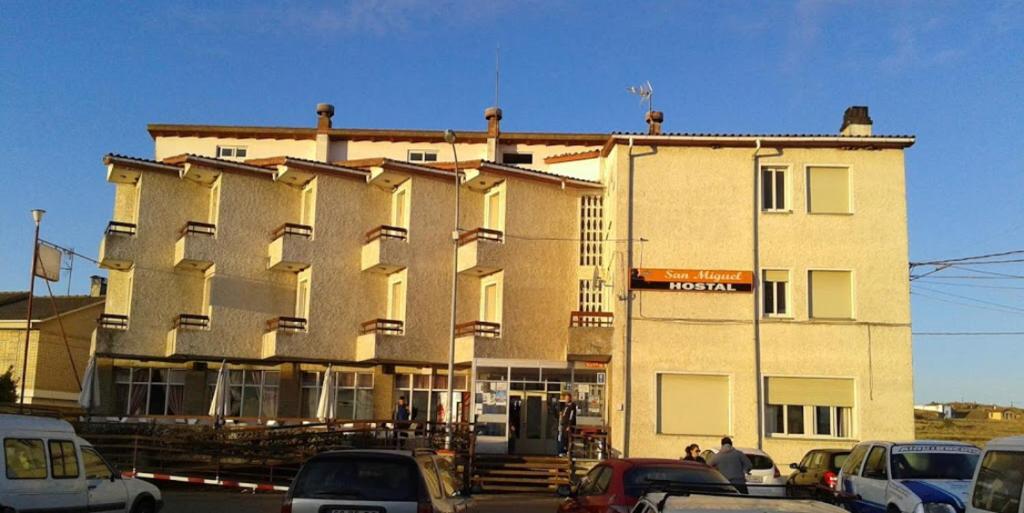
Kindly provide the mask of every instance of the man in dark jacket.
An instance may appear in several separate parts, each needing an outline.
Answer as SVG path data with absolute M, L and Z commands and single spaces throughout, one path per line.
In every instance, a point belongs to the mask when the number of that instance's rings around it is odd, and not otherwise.
M 576 425 L 577 417 L 577 407 L 570 392 L 563 392 L 562 397 L 563 405 L 562 410 L 559 416 L 558 450 L 559 456 L 564 456 L 568 453 L 569 447 L 569 437 L 571 429 Z
M 748 490 L 746 482 L 746 476 L 752 469 L 752 464 L 749 458 L 743 453 L 733 447 L 732 440 L 728 437 L 724 437 L 721 441 L 721 447 L 719 452 L 711 457 L 710 466 L 716 469 L 742 494 L 748 494 Z

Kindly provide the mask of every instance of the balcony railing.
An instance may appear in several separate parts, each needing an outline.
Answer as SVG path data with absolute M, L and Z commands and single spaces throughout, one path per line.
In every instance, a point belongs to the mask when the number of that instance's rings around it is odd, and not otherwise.
M 381 238 L 390 238 L 402 240 L 406 240 L 408 235 L 408 231 L 406 228 L 387 225 L 382 225 L 369 230 L 365 235 L 365 242 L 368 243 Z
M 117 235 L 132 236 L 136 235 L 137 228 L 137 224 L 115 221 L 110 221 L 105 231 L 105 235 Z
M 189 221 L 179 230 L 179 236 L 183 237 L 189 234 L 193 234 L 211 236 L 216 236 L 216 224 L 194 221 Z
M 614 315 L 612 312 L 599 312 L 577 311 L 572 311 L 570 318 L 570 327 L 613 327 Z
M 272 238 L 275 239 L 287 235 L 294 235 L 307 238 L 311 238 L 313 233 L 313 228 L 308 225 L 293 223 L 285 223 L 272 232 Z
M 465 323 L 457 324 L 455 331 L 456 336 L 470 336 L 496 338 L 501 337 L 501 324 L 499 323 L 480 321 L 473 321 Z
M 361 323 L 360 334 L 369 334 L 374 333 L 384 335 L 402 335 L 404 331 L 404 322 L 400 320 L 377 318 Z
M 180 329 L 203 330 L 210 330 L 210 319 L 208 315 L 190 314 L 179 314 L 174 321 L 174 329 Z
M 286 332 L 303 332 L 307 331 L 307 319 L 295 317 L 285 317 L 280 317 L 269 319 L 266 324 L 267 328 L 267 332 L 279 331 Z
M 504 242 L 504 234 L 502 231 L 485 228 L 478 228 L 461 233 L 458 240 L 459 245 L 463 245 L 478 240 L 490 242 Z
M 128 321 L 129 319 L 127 315 L 109 314 L 104 313 L 100 315 L 97 321 L 98 326 L 103 329 L 116 330 L 128 330 Z

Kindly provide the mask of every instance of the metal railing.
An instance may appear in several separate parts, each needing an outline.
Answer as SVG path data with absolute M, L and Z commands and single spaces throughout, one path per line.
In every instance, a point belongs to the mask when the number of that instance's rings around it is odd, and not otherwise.
M 613 327 L 614 315 L 612 312 L 599 312 L 577 311 L 572 311 L 570 317 L 570 327 Z
M 282 316 L 274 318 L 268 320 L 266 324 L 267 332 L 279 331 L 286 332 L 307 332 L 307 319 L 303 318 Z
M 137 225 L 133 223 L 114 221 L 110 221 L 105 231 L 105 235 L 117 235 L 132 236 L 136 235 L 137 229 Z
M 504 242 L 504 233 L 499 230 L 495 230 L 481 227 L 461 233 L 458 239 L 459 246 L 478 240 L 490 242 Z
M 279 238 L 285 235 L 293 235 L 307 238 L 311 238 L 313 234 L 313 230 L 312 226 L 294 223 L 285 223 L 272 232 L 273 239 Z
M 481 337 L 498 338 L 501 336 L 501 324 L 492 322 L 480 321 L 465 322 L 467 323 L 456 324 L 455 331 L 456 336 L 464 336 L 469 335 Z
M 382 225 L 369 230 L 365 235 L 365 242 L 368 243 L 381 238 L 391 238 L 401 240 L 407 240 L 408 235 L 408 231 L 406 228 L 388 225 Z
M 129 318 L 127 315 L 111 314 L 103 313 L 97 319 L 97 323 L 100 328 L 114 330 L 127 330 Z
M 192 234 L 211 236 L 216 236 L 216 224 L 194 221 L 189 221 L 179 230 L 179 237 L 184 237 L 185 235 Z
M 192 314 L 179 314 L 174 321 L 174 328 L 177 329 L 208 330 L 210 329 L 210 319 L 208 315 Z
M 360 333 L 365 334 L 374 333 L 384 335 L 402 335 L 404 332 L 404 322 L 400 320 L 379 318 L 363 322 L 360 327 Z

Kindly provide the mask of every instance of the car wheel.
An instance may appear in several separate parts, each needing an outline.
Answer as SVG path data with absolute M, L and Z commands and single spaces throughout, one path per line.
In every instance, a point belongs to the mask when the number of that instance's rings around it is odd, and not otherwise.
M 900 509 L 896 506 L 892 504 L 890 504 L 887 509 L 887 513 L 901 513 Z
M 155 513 L 155 502 L 151 499 L 145 498 L 138 501 L 132 509 L 130 513 Z

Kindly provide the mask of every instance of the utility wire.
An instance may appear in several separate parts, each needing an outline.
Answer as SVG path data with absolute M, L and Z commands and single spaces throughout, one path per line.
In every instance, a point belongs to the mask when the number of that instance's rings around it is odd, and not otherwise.
M 939 277 L 933 277 L 921 280 L 921 282 L 931 285 L 962 287 L 974 288 L 993 289 L 1022 290 L 1024 290 L 1024 287 L 1016 286 L 983 285 L 979 285 L 971 283 L 955 283 L 936 281 L 933 280 Z
M 917 287 L 926 291 L 932 292 L 947 296 L 976 302 L 1011 310 L 1019 311 L 1024 313 L 1024 308 L 1020 308 L 1015 306 L 998 303 L 952 293 L 919 285 Z
M 1024 331 L 1007 331 L 1005 332 L 913 332 L 912 335 L 923 336 L 1017 336 L 1024 335 Z
M 1003 256 L 1019 254 L 1024 254 L 1024 249 L 1020 250 L 1014 250 L 1003 252 L 974 256 L 950 259 L 920 262 L 911 262 L 909 266 L 913 267 L 925 265 L 941 265 L 959 262 L 967 262 L 973 260 L 979 260 Z
M 1024 313 L 1012 310 L 995 308 L 976 304 L 959 302 L 918 292 L 911 291 L 911 295 L 927 298 L 936 301 L 979 309 L 984 310 L 1002 313 L 1024 315 Z

